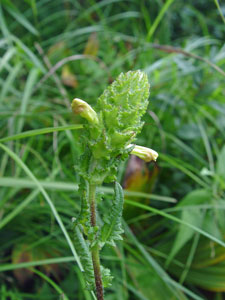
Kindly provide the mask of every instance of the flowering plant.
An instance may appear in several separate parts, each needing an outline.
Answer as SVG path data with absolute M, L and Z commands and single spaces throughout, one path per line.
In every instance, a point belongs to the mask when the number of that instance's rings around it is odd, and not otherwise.
M 84 274 L 87 288 L 91 290 L 95 289 L 98 300 L 104 299 L 103 288 L 111 284 L 112 277 L 109 270 L 100 265 L 99 251 L 107 244 L 114 246 L 116 240 L 122 239 L 121 235 L 123 232 L 121 222 L 124 198 L 122 189 L 120 185 L 116 180 L 117 169 L 120 162 L 128 157 L 130 153 L 138 156 L 148 162 L 157 159 L 158 154 L 153 150 L 132 144 L 136 136 L 141 130 L 143 123 L 141 119 L 147 108 L 148 104 L 149 92 L 150 86 L 146 75 L 140 71 L 130 71 L 125 74 L 120 74 L 118 78 L 108 87 L 98 99 L 95 110 L 87 103 L 81 99 L 75 98 L 72 103 L 72 109 L 74 113 L 79 115 L 88 121 L 85 127 L 85 134 L 82 138 L 84 147 L 84 153 L 80 159 L 76 169 L 79 173 L 81 178 L 80 187 L 81 199 L 82 201 L 80 214 L 74 221 L 74 237 L 75 245 L 84 268 Z M 96 188 L 105 182 L 114 182 L 114 199 L 112 203 L 110 216 L 103 218 L 103 222 L 98 222 L 96 202 Z

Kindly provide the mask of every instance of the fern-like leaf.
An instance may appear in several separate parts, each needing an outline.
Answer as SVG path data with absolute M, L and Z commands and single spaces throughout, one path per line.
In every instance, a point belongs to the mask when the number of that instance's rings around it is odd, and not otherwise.
M 75 224 L 74 227 L 74 242 L 75 248 L 79 256 L 79 257 L 84 269 L 84 276 L 87 290 L 94 290 L 95 284 L 94 272 L 93 267 L 90 249 L 89 250 L 89 246 L 83 236 L 83 228 L 81 224 Z
M 106 268 L 101 265 L 101 268 L 102 280 L 104 288 L 110 287 L 112 283 L 113 277 L 111 274 L 110 269 Z
M 114 190 L 115 196 L 112 204 L 110 216 L 106 219 L 101 231 L 101 237 L 100 246 L 103 247 L 105 243 L 113 246 L 115 246 L 114 240 L 122 240 L 121 234 L 123 233 L 122 225 L 121 222 L 123 207 L 124 199 L 123 190 L 119 183 L 115 181 L 115 185 Z
M 90 220 L 91 219 L 90 214 L 89 196 L 88 194 L 89 188 L 89 183 L 88 181 L 81 178 L 81 181 L 79 185 L 79 191 L 82 198 L 81 199 L 81 210 L 79 215 L 76 221 L 76 224 L 82 224 L 85 235 L 88 235 L 88 232 L 91 227 Z

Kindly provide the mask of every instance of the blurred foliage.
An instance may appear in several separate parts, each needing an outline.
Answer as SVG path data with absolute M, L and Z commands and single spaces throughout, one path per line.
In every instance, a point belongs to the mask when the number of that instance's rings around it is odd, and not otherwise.
M 73 246 L 68 242 L 71 234 L 71 218 L 77 215 L 80 203 L 77 192 L 78 175 L 74 171 L 80 150 L 77 142 L 82 134 L 82 129 L 57 131 L 47 133 L 31 131 L 43 128 L 63 126 L 82 122 L 71 114 L 70 105 L 72 98 L 77 97 L 93 104 L 104 89 L 119 73 L 140 68 L 147 73 L 151 86 L 150 102 L 143 131 L 137 143 L 157 150 L 160 154 L 157 165 L 143 165 L 130 173 L 125 164 L 120 166 L 118 180 L 128 182 L 127 202 L 125 207 L 124 240 L 115 248 L 108 247 L 103 253 L 104 265 L 109 266 L 115 279 L 111 288 L 106 295 L 106 300 L 123 299 L 223 299 L 225 288 L 225 220 L 224 212 L 225 188 L 225 92 L 224 85 L 225 47 L 224 43 L 225 27 L 221 13 L 225 14 L 225 7 L 223 1 L 187 0 L 126 0 L 82 0 L 19 0 L 0 0 L 0 139 L 15 135 L 0 148 L 0 295 L 1 300 L 40 299 L 94 299 L 85 289 L 81 271 L 75 261 L 76 257 Z M 107 209 L 111 200 L 111 186 L 99 191 L 102 208 Z M 22 139 L 23 132 L 30 130 L 29 137 Z

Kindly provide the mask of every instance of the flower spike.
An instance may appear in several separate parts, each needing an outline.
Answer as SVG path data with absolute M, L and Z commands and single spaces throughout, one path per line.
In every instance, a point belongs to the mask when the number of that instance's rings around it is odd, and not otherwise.
M 81 178 L 79 189 L 81 196 L 81 208 L 80 213 L 74 224 L 74 241 L 78 254 L 83 265 L 86 287 L 96 291 L 97 300 L 104 300 L 104 292 L 103 288 L 111 285 L 112 277 L 109 270 L 101 266 L 100 262 L 99 253 L 105 244 L 114 246 L 116 241 L 122 239 L 121 234 L 123 233 L 122 222 L 122 214 L 124 199 L 123 190 L 119 183 L 116 181 L 118 168 L 121 161 L 127 158 L 129 154 L 133 154 L 148 162 L 157 160 L 158 153 L 151 149 L 133 144 L 136 137 L 143 127 L 142 117 L 145 113 L 148 105 L 149 91 L 150 87 L 147 75 L 140 71 L 130 71 L 124 74 L 122 72 L 113 83 L 104 90 L 103 94 L 98 98 L 94 111 L 90 105 L 81 99 L 75 98 L 72 103 L 72 109 L 74 113 L 79 115 L 88 121 L 81 137 L 83 140 L 83 153 L 75 167 Z M 100 223 L 97 216 L 98 203 L 96 199 L 97 191 L 97 187 L 104 183 L 115 182 L 114 195 L 111 206 Z

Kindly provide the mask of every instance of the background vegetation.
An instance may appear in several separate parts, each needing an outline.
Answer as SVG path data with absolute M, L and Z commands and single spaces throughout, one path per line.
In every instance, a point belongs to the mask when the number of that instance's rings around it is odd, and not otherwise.
M 77 177 L 73 168 L 80 153 L 78 143 L 82 130 L 73 125 L 82 122 L 71 114 L 70 103 L 77 96 L 93 104 L 104 89 L 119 73 L 140 68 L 148 74 L 151 85 L 151 97 L 143 131 L 137 143 L 156 149 L 160 154 L 157 164 L 144 165 L 134 158 L 120 167 L 118 179 L 127 189 L 124 216 L 124 241 L 119 243 L 117 248 L 107 248 L 103 254 L 104 264 L 111 268 L 114 278 L 113 284 L 106 294 L 106 300 L 121 299 L 224 299 L 225 283 L 225 109 L 224 69 L 225 63 L 225 35 L 224 2 L 221 7 L 218 1 L 194 0 L 105 0 L 101 1 L 89 0 L 80 1 L 72 0 L 2 0 L 0 6 L 0 88 L 0 236 L 0 295 L 1 300 L 40 299 L 92 299 L 91 294 L 83 289 L 84 284 L 81 272 L 75 262 L 76 254 L 70 240 L 72 236 L 71 219 L 79 212 L 79 198 L 77 194 Z M 100 204 L 106 209 L 112 193 L 111 186 L 104 187 L 104 201 Z M 61 126 L 60 131 L 44 129 Z

